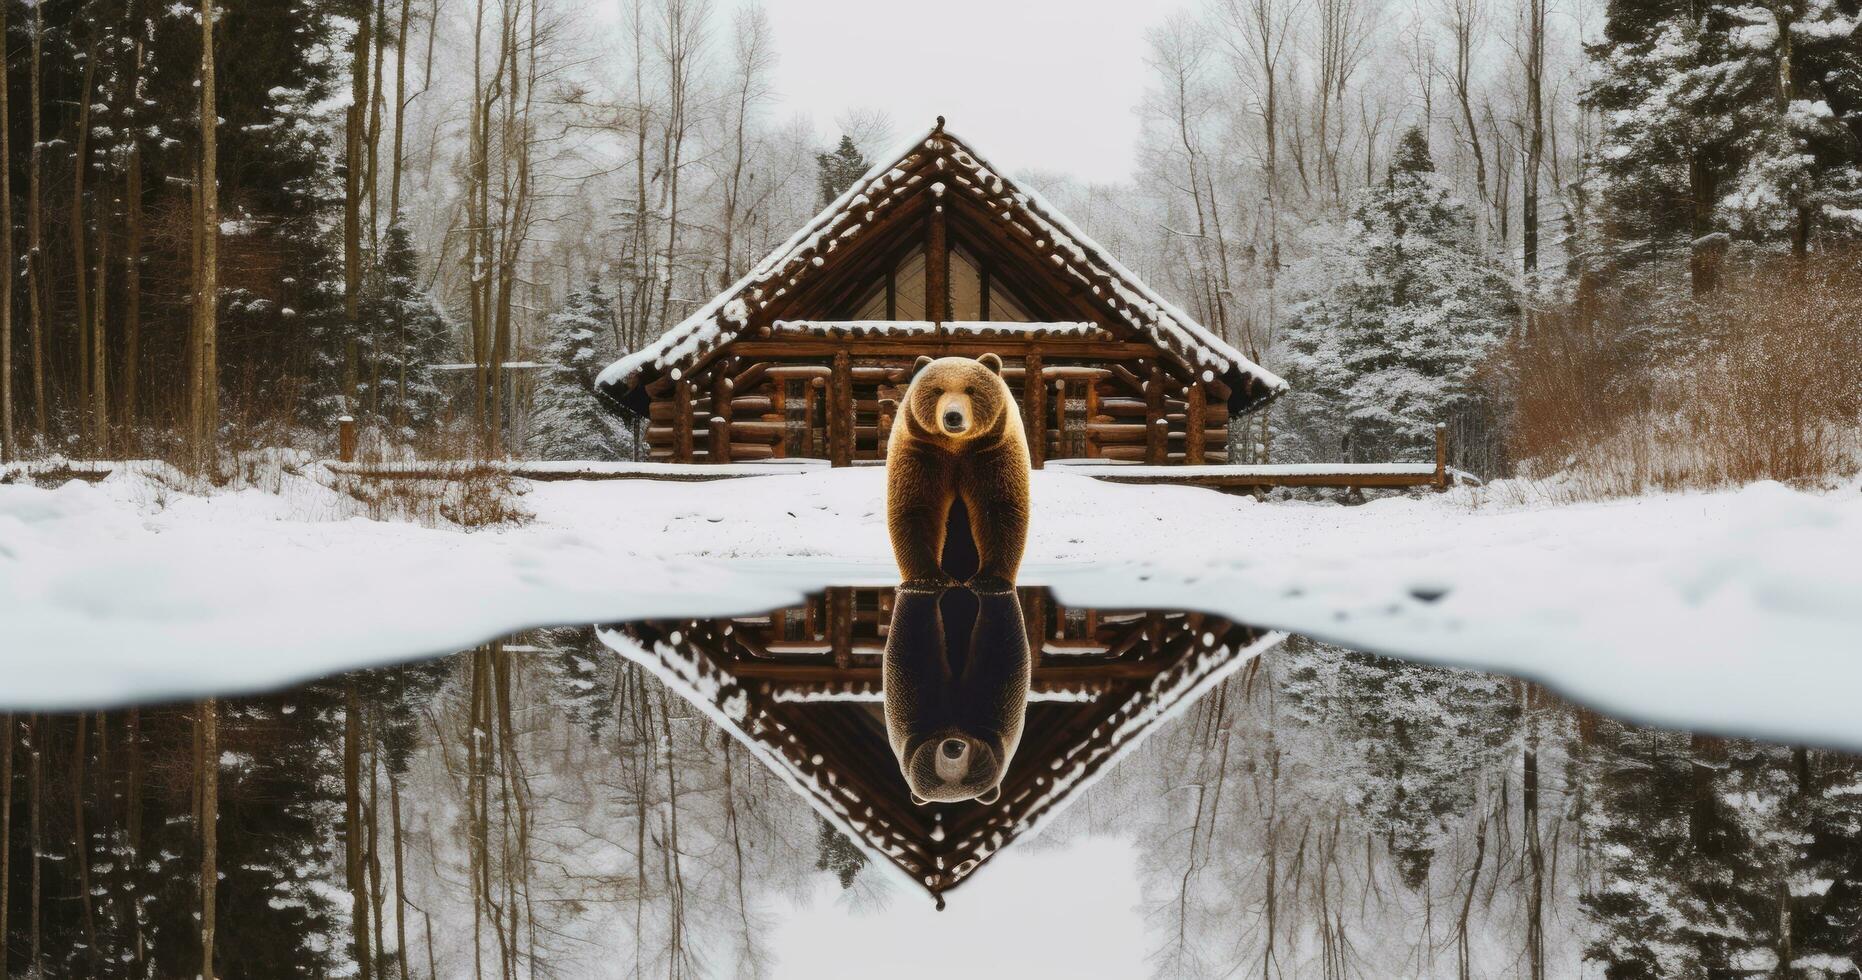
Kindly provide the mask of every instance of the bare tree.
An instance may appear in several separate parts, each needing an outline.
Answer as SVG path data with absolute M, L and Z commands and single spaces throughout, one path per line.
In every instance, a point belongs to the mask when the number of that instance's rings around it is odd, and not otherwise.
M 1537 273 L 1539 266 L 1539 194 L 1544 148 L 1544 91 L 1546 16 L 1546 0 L 1525 0 L 1522 68 L 1526 102 L 1526 149 L 1522 182 L 1522 256 L 1524 273 L 1530 278 Z
M 195 446 L 202 459 L 210 459 L 216 443 L 219 419 L 217 328 L 219 213 L 217 174 L 217 122 L 213 0 L 201 0 L 200 126 L 201 132 L 199 178 L 198 182 L 199 218 L 197 230 L 199 253 L 196 282 L 194 344 L 195 383 L 192 404 L 192 427 Z
M 1486 158 L 1475 117 L 1472 77 L 1476 53 L 1481 46 L 1486 20 L 1486 0 L 1445 0 L 1444 7 L 1453 53 L 1450 68 L 1444 72 L 1459 111 L 1456 132 L 1467 147 L 1473 162 L 1478 200 L 1486 203 L 1489 199 Z
M 0 288 L 0 463 L 18 455 L 15 439 L 14 416 L 12 334 L 13 284 L 16 278 L 13 268 L 13 219 L 11 189 L 10 109 L 8 87 L 9 70 L 0 70 L 0 173 L 5 175 L 0 182 L 0 282 L 5 283 Z M 0 50 L 4 50 L 8 31 L 6 4 L 0 1 Z M 11 769 L 11 715 L 7 719 L 5 768 L 9 780 Z M 6 935 L 5 894 L 0 894 L 0 938 Z M 0 865 L 5 861 L 4 853 L 8 838 L 0 833 Z M 6 874 L 0 869 L 0 893 L 5 891 Z M 7 798 L 10 803 L 10 781 Z M 10 812 L 0 820 L 10 818 Z
M 217 884 L 219 749 L 217 699 L 209 698 L 199 702 L 198 715 L 200 753 L 197 759 L 197 771 L 200 782 L 200 818 L 201 852 L 200 875 L 202 980 L 214 980 L 214 966 Z
M 750 153 L 749 138 L 750 118 L 755 108 L 770 97 L 768 76 L 776 61 L 767 12 L 759 5 L 739 9 L 733 19 L 732 76 L 730 123 L 732 132 L 729 169 L 722 182 L 723 213 L 720 225 L 722 236 L 722 257 L 717 286 L 723 289 L 741 275 L 738 254 L 739 239 L 737 228 L 744 207 L 746 172 Z
M 42 45 L 44 30 L 42 5 L 34 3 L 30 50 L 30 83 L 29 176 L 27 210 L 27 256 L 30 353 L 30 365 L 34 398 L 34 432 L 42 438 L 46 435 L 50 416 L 46 402 L 44 335 L 44 322 L 49 313 L 43 308 L 48 284 L 42 247 L 43 211 L 43 144 L 41 136 L 42 106 Z

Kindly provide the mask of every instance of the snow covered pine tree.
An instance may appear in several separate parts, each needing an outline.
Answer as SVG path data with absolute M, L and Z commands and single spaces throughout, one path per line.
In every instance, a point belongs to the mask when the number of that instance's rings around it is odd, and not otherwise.
M 1294 395 L 1289 398 L 1292 436 L 1305 442 L 1302 453 L 1316 459 L 1326 458 L 1349 437 L 1350 456 L 1367 459 L 1422 458 L 1433 442 L 1434 427 L 1476 408 L 1475 368 L 1511 325 L 1517 310 L 1515 291 L 1501 267 L 1479 247 L 1472 210 L 1435 171 L 1424 134 L 1413 126 L 1400 139 L 1385 182 L 1360 190 L 1351 201 L 1348 220 L 1320 226 L 1312 232 L 1313 256 L 1294 269 L 1294 297 L 1285 331 Z
M 546 321 L 547 338 L 542 359 L 550 366 L 542 373 L 535 390 L 533 414 L 526 448 L 533 457 L 550 460 L 612 460 L 632 458 L 634 441 L 625 423 L 601 404 L 593 382 L 600 369 L 620 354 L 602 342 L 612 335 L 613 313 L 611 299 L 596 282 L 574 292 Z

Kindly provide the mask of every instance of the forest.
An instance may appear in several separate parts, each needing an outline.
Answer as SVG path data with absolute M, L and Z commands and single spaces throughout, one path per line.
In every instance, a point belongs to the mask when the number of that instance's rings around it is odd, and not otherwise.
M 782 45 L 763 10 L 698 0 L 629 0 L 601 13 L 561 0 L 324 0 L 218 8 L 137 0 L 10 0 L 5 5 L 3 263 L 14 272 L 0 313 L 0 446 L 9 457 L 158 457 L 224 466 L 223 452 L 269 445 L 330 451 L 337 417 L 357 418 L 373 454 L 630 459 L 636 435 L 590 394 L 594 370 L 679 321 L 740 275 L 900 138 L 929 126 L 868 105 L 843 109 L 824 129 L 772 88 Z M 1763 478 L 1814 479 L 1855 465 L 1855 235 L 1862 222 L 1862 54 L 1851 0 L 1769 4 L 1565 0 L 1209 0 L 1164 16 L 1143 43 L 1149 72 L 1129 181 L 1086 185 L 1058 172 L 1023 175 L 1128 264 L 1245 353 L 1290 378 L 1295 394 L 1233 426 L 1231 461 L 1381 460 L 1423 452 L 1437 422 L 1453 426 L 1457 465 L 1483 475 L 1534 474 L 1585 496 Z

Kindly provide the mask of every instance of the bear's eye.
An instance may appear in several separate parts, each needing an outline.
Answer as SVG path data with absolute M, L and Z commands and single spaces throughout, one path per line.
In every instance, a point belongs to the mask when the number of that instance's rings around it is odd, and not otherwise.
M 976 392 L 974 386 L 966 386 L 964 393 L 967 396 L 974 396 Z

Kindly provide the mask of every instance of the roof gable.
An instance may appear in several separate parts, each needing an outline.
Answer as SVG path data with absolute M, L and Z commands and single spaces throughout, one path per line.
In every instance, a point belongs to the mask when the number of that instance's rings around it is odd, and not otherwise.
M 823 663 L 775 667 L 748 654 L 754 619 L 634 623 L 600 630 L 602 642 L 647 669 L 730 733 L 866 854 L 869 860 L 938 897 L 967 880 L 982 864 L 1016 839 L 1039 830 L 1165 721 L 1285 636 L 1191 612 L 1130 616 L 1126 636 L 1086 657 L 1048 650 L 1034 671 L 1025 732 L 997 801 L 912 806 L 878 711 L 881 689 L 876 663 L 839 668 Z M 1027 599 L 1045 590 L 1025 589 Z
M 1179 373 L 1229 386 L 1231 410 L 1241 411 L 1261 404 L 1283 391 L 1287 384 L 1156 293 L 1031 189 L 1021 188 L 939 125 L 886 157 L 728 289 L 653 342 L 607 367 L 597 380 L 600 389 L 621 401 L 640 383 L 665 375 L 677 380 L 748 329 L 769 327 L 783 300 L 817 278 L 833 274 L 835 263 L 880 235 L 909 211 L 954 203 L 999 241 L 1056 281 L 1056 291 L 1081 290 L 1107 315 L 1104 327 L 1138 334 L 1169 352 Z

